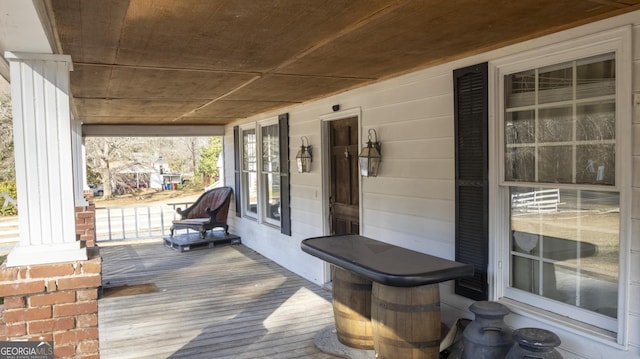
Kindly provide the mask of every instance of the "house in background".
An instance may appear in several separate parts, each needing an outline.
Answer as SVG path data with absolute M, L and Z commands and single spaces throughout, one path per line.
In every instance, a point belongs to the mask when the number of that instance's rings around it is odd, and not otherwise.
M 150 175 L 150 188 L 162 190 L 173 190 L 177 188 L 182 185 L 183 178 L 181 173 L 173 173 L 170 168 L 167 161 L 161 156 L 153 163 L 153 170 Z
M 48 14 L 55 19 L 61 49 L 72 58 L 39 56 L 37 61 L 58 61 L 75 68 L 66 92 L 64 78 L 54 86 L 72 97 L 78 107 L 69 130 L 70 146 L 50 150 L 72 154 L 59 174 L 74 184 L 63 192 L 81 199 L 78 192 L 81 137 L 108 133 L 134 136 L 140 130 L 162 135 L 189 135 L 191 131 L 224 136 L 224 182 L 234 188 L 235 201 L 229 221 L 232 231 L 243 238 L 243 244 L 320 286 L 330 281 L 329 265 L 300 251 L 302 239 L 338 233 L 356 233 L 417 251 L 473 264 L 477 275 L 469 280 L 443 283 L 440 288 L 443 319 L 449 324 L 458 317 L 472 317 L 467 308 L 476 300 L 498 300 L 513 312 L 505 319 L 513 328 L 541 327 L 559 334 L 563 358 L 635 358 L 640 356 L 640 176 L 640 9 L 636 2 L 600 1 L 546 2 L 491 3 L 493 15 L 480 8 L 452 8 L 382 1 L 325 6 L 328 13 L 311 26 L 301 6 L 289 1 L 287 8 L 260 8 L 258 13 L 298 11 L 301 15 L 285 19 L 277 43 L 262 44 L 259 32 L 247 31 L 251 51 L 274 56 L 259 69 L 250 61 L 261 57 L 214 57 L 220 36 L 200 36 L 186 31 L 253 18 L 254 11 L 223 7 L 221 22 L 211 21 L 191 27 L 173 23 L 177 41 L 150 37 L 143 41 L 129 34 L 162 25 L 162 11 L 156 12 L 141 2 L 122 2 L 108 14 L 124 22 L 95 23 L 100 4 L 78 9 L 54 3 Z M 27 234 L 10 260 L 14 266 L 28 265 L 36 257 L 42 261 L 87 260 L 71 239 L 62 255 L 32 256 L 41 246 Z M 377 177 L 362 177 L 358 168 L 358 155 L 369 138 L 381 142 L 382 160 Z M 14 97 L 21 93 L 17 81 L 40 71 L 14 70 L 35 57 L 21 53 L 9 53 Z M 293 164 L 304 137 L 312 147 L 312 171 L 299 174 Z M 164 6 L 163 10 L 196 16 L 208 9 Z M 180 72 L 170 65 L 177 57 L 195 67 Z M 29 159 L 40 155 L 26 151 L 22 162 L 27 177 L 31 175 Z M 235 80 L 239 82 L 220 95 L 212 88 Z M 317 37 L 302 46 L 293 39 L 300 34 Z M 201 47 L 192 53 L 179 46 L 189 41 Z M 164 73 L 164 88 L 152 80 L 158 71 Z M 201 80 L 199 94 L 189 93 L 189 85 Z M 73 232 L 53 231 L 52 237 L 73 237 Z M 223 73 L 210 63 L 222 65 L 231 64 Z M 144 96 L 133 93 L 136 87 L 145 87 Z M 81 200 L 63 207 L 72 212 Z M 367 19 L 347 24 L 345 18 Z M 290 48 L 289 58 L 277 57 Z M 39 129 L 26 126 L 26 135 Z M 562 16 L 578 16 L 557 23 Z M 153 48 L 156 40 L 167 46 Z M 554 197 L 538 198 L 552 191 Z
M 150 180 L 155 172 L 153 168 L 144 165 L 140 163 L 130 163 L 120 167 L 116 170 L 118 177 L 116 185 L 116 192 L 120 192 L 117 190 L 128 191 L 134 191 L 141 188 L 149 188 Z

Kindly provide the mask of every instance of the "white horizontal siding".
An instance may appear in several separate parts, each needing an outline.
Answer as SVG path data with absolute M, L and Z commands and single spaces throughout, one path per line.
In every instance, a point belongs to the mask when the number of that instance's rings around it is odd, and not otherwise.
M 455 213 L 455 202 L 446 200 L 412 197 L 408 197 L 390 196 L 371 193 L 366 197 L 366 201 L 361 206 L 366 210 L 375 210 L 412 216 L 417 221 L 429 219 L 447 221 L 451 221 Z M 385 221 L 383 222 L 373 222 L 379 227 L 386 227 L 395 228 L 393 221 Z M 365 224 L 369 219 L 364 218 Z
M 412 232 L 403 232 L 387 226 L 378 226 L 375 224 L 370 224 L 364 230 L 363 235 L 369 237 L 385 242 L 391 243 L 409 249 L 447 259 L 454 260 L 454 248 L 455 244 L 449 240 L 441 240 L 442 238 L 435 237 L 435 233 L 424 232 L 420 233 Z M 441 222 L 439 225 L 443 225 Z
M 452 79 L 446 68 L 434 68 L 408 76 L 406 81 L 399 82 L 396 86 L 388 87 L 381 87 L 373 88 L 364 95 L 359 105 L 364 108 L 375 108 L 383 104 L 394 104 L 407 103 L 417 101 L 423 101 L 430 98 L 436 98 L 440 96 L 451 96 L 451 94 L 447 89 L 452 87 Z
M 393 161 L 385 161 L 383 156 L 378 175 L 382 177 L 387 176 L 389 177 L 404 178 L 442 180 L 453 180 L 454 176 L 455 165 L 452 159 L 400 159 Z M 384 149 L 382 154 L 384 157 Z
M 363 128 L 378 127 L 384 128 L 396 122 L 403 122 L 409 120 L 432 118 L 447 116 L 453 116 L 453 99 L 452 94 L 449 94 L 425 99 L 410 101 L 371 108 L 363 108 Z M 451 125 L 451 135 L 453 135 L 453 128 Z
M 560 41 L 567 41 L 596 32 L 633 23 L 633 91 L 640 94 L 640 11 L 518 44 L 360 88 L 317 101 L 303 104 L 238 123 L 258 120 L 285 112 L 290 114 L 290 132 L 292 237 L 281 235 L 277 229 L 231 215 L 232 232 L 241 235 L 244 244 L 319 285 L 326 279 L 323 262 L 302 252 L 299 243 L 305 238 L 323 235 L 326 221 L 323 214 L 324 189 L 323 184 L 322 119 L 333 114 L 331 106 L 339 104 L 343 110 L 360 109 L 361 143 L 367 142 L 367 129 L 375 128 L 382 145 L 382 161 L 379 177 L 361 179 L 362 213 L 361 230 L 364 235 L 411 249 L 452 259 L 454 255 L 455 231 L 453 82 L 451 73 L 454 69 L 496 59 Z M 640 106 L 633 106 L 633 214 L 634 219 L 630 257 L 630 313 L 628 317 L 630 345 L 628 351 L 608 340 L 596 340 L 575 328 L 571 329 L 536 314 L 526 313 L 508 315 L 508 323 L 515 327 L 532 326 L 549 329 L 557 333 L 563 341 L 561 348 L 564 358 L 640 358 L 640 223 Z M 474 317 L 468 311 L 470 300 L 453 294 L 453 282 L 441 283 L 443 318 L 449 323 L 459 316 Z M 295 156 L 299 148 L 301 136 L 306 136 L 313 147 L 312 173 L 304 174 L 295 173 Z M 228 126 L 225 138 L 226 184 L 233 184 L 232 126 Z M 490 268 L 491 278 L 496 269 Z
M 366 184 L 367 188 L 372 192 L 384 195 L 391 195 L 405 197 L 426 198 L 448 200 L 454 201 L 455 197 L 455 193 L 452 179 L 409 178 L 381 177 L 373 181 L 368 181 Z
M 384 146 L 385 154 L 385 159 L 392 161 L 398 159 L 420 160 L 421 159 L 445 159 L 451 161 L 454 157 L 454 153 L 453 138 L 441 138 L 425 140 L 414 140 L 400 139 L 394 140 L 385 138 Z
M 451 221 L 439 220 L 392 212 L 366 209 L 363 215 L 368 222 L 375 223 L 377 229 L 383 228 L 394 234 L 388 237 L 379 237 L 377 234 L 375 237 L 381 240 L 392 243 L 396 242 L 399 238 L 411 236 L 423 239 L 425 244 L 429 241 L 428 245 L 421 245 L 411 246 L 411 249 L 415 249 L 425 253 L 430 253 L 435 249 L 430 246 L 439 245 L 444 245 L 449 246 L 451 243 L 450 239 L 454 234 L 454 223 Z M 419 232 L 419 236 L 415 235 Z M 410 246 L 402 246 L 408 248 Z M 370 231 L 376 233 L 376 231 Z
M 453 122 L 454 120 L 453 114 L 449 115 L 436 117 L 425 117 L 411 120 L 397 121 L 391 126 L 384 127 L 384 131 L 385 149 L 387 141 L 395 141 L 402 140 L 406 141 L 448 138 L 453 142 L 454 130 Z M 385 151 L 385 157 L 387 156 Z

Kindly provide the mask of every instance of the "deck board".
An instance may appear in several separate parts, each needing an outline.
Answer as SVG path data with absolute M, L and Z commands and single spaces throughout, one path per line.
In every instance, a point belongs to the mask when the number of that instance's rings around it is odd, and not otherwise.
M 242 245 L 228 245 L 180 253 L 165 247 L 160 240 L 141 243 L 101 246 L 103 261 L 103 287 L 152 283 L 156 285 L 158 291 L 127 296 L 101 298 L 99 302 L 100 358 L 214 358 L 219 359 L 242 358 L 304 358 L 327 359 L 336 357 L 323 353 L 315 347 L 313 340 L 316 334 L 333 322 L 330 293 L 272 262 Z

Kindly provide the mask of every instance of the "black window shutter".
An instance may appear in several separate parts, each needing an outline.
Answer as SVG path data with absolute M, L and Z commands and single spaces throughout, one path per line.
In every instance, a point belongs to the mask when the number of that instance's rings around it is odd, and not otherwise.
M 288 113 L 278 115 L 279 125 L 280 157 L 280 182 L 281 220 L 281 233 L 291 236 L 290 199 L 290 182 L 289 141 L 289 117 Z
M 235 208 L 237 217 L 241 217 L 242 212 L 241 199 L 241 163 L 240 140 L 240 133 L 239 126 L 233 126 L 234 146 L 234 153 L 235 187 Z
M 455 293 L 475 300 L 488 300 L 487 268 L 488 264 L 488 69 L 487 62 L 465 68 L 454 70 L 453 75 L 454 84 L 455 148 L 455 177 L 456 211 L 455 215 L 456 241 L 455 247 L 456 261 L 473 265 L 475 273 L 473 277 L 456 280 Z

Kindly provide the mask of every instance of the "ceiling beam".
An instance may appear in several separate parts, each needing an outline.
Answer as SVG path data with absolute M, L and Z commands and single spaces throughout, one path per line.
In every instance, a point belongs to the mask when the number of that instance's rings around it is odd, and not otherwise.
M 153 126 L 145 125 L 82 125 L 82 136 L 85 137 L 198 137 L 221 136 L 225 135 L 225 127 L 216 125 L 157 125 Z
M 239 74 L 254 75 L 258 76 L 262 74 L 258 72 L 241 71 L 231 70 L 218 70 L 198 68 L 182 67 L 151 66 L 136 65 L 122 64 L 107 64 L 101 63 L 79 62 L 74 62 L 74 64 L 79 65 L 91 66 L 98 67 L 105 67 L 117 69 L 119 68 L 126 69 L 160 70 L 174 71 L 195 72 L 211 73 L 230 74 Z

